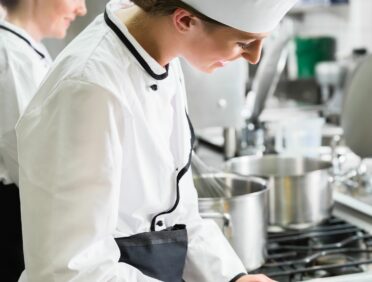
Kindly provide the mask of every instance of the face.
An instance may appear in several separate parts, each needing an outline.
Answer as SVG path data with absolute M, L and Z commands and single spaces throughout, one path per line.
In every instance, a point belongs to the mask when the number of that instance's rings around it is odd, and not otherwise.
M 199 19 L 195 19 L 194 26 L 190 31 L 187 38 L 186 48 L 185 48 L 182 56 L 195 67 L 204 72 L 211 73 L 216 69 L 222 67 L 226 64 L 239 58 L 243 58 L 252 64 L 256 64 L 260 59 L 263 40 L 269 34 L 265 33 L 249 33 L 240 31 L 230 27 L 216 25 L 212 27 L 208 27 L 209 23 L 206 23 Z
M 36 17 L 39 21 L 39 25 L 42 30 L 43 37 L 63 38 L 66 34 L 68 28 L 77 16 L 81 16 L 86 14 L 85 0 L 46 0 L 44 1 L 35 1 L 38 7 L 34 10 L 38 12 L 38 16 Z

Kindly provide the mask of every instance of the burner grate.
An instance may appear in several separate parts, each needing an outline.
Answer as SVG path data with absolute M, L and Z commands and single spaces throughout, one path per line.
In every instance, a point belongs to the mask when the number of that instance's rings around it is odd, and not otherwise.
M 366 266 L 372 263 L 372 235 L 357 227 L 340 219 L 334 217 L 319 225 L 319 226 L 299 231 L 285 231 L 278 233 L 269 233 L 268 238 L 268 257 L 265 265 L 251 273 L 263 273 L 281 282 L 302 281 L 322 277 L 328 277 L 361 272 L 365 271 Z

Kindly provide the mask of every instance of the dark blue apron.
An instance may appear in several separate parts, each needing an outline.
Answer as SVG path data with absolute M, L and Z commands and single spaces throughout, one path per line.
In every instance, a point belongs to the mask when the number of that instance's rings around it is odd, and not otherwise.
M 115 239 L 119 247 L 121 254 L 120 261 L 132 265 L 148 276 L 152 277 L 165 282 L 179 282 L 183 281 L 182 276 L 186 258 L 188 242 L 186 225 L 181 224 L 159 231 L 155 231 L 155 225 L 160 225 L 163 223 L 155 221 L 157 217 L 164 214 L 168 214 L 174 211 L 178 205 L 180 198 L 179 185 L 179 181 L 189 168 L 191 163 L 192 150 L 195 138 L 194 132 L 189 118 L 186 113 L 191 134 L 191 147 L 188 162 L 181 170 L 178 174 L 176 182 L 177 194 L 176 201 L 172 208 L 167 211 L 160 213 L 153 218 L 151 225 L 150 232 L 139 233 L 128 237 L 118 238 Z
M 0 281 L 12 282 L 16 282 L 25 268 L 23 254 L 23 252 L 20 206 L 19 193 L 19 189 L 15 184 L 5 185 L 0 182 L 0 222 L 1 226 L 0 235 Z

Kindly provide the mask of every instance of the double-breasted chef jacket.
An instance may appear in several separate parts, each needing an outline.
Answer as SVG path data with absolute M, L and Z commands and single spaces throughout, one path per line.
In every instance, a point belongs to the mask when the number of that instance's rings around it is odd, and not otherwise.
M 128 236 L 150 230 L 151 221 L 155 215 L 171 208 L 176 200 L 176 179 L 179 170 L 187 164 L 190 151 L 190 130 L 185 112 L 186 98 L 182 73 L 178 59 L 173 60 L 165 68 L 158 64 L 138 43 L 113 13 L 113 6 L 107 4 L 107 15 L 117 28 L 117 32 L 107 25 L 102 15 L 98 16 L 57 58 L 51 71 L 17 125 L 20 174 L 20 185 L 26 270 L 21 277 L 22 281 L 156 281 L 128 264 L 118 262 L 120 253 L 114 238 Z M 156 231 L 178 224 L 187 225 L 189 243 L 183 277 L 186 282 L 233 281 L 246 270 L 214 222 L 201 220 L 198 211 L 197 194 L 193 184 L 191 171 L 189 169 L 179 182 L 180 198 L 176 209 L 171 213 L 157 217 Z

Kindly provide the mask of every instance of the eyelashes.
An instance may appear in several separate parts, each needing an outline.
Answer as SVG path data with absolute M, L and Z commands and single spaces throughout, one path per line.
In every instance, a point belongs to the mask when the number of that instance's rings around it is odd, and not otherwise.
M 246 43 L 238 42 L 237 44 L 240 48 L 244 50 L 248 49 L 251 45 L 252 42 Z

